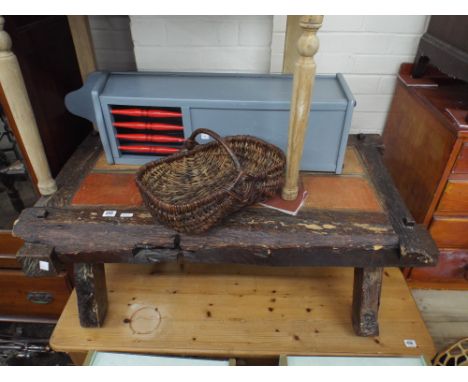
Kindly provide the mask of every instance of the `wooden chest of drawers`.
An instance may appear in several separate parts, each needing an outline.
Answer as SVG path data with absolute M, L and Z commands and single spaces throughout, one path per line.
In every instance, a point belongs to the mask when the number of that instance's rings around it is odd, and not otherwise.
M 433 72 L 421 80 L 413 81 L 409 76 L 411 64 L 403 64 L 401 68 L 383 137 L 385 146 L 384 161 L 407 205 L 417 222 L 425 223 L 441 252 L 439 264 L 432 268 L 406 270 L 406 274 L 409 279 L 421 282 L 435 282 L 456 283 L 457 287 L 468 285 L 468 123 L 465 118 L 468 113 L 468 84 L 448 78 L 440 73 Z
M 10 231 L 0 231 L 0 321 L 53 321 L 58 319 L 67 301 L 72 289 L 71 280 L 69 276 L 66 272 L 62 272 L 58 276 L 41 278 L 35 278 L 27 277 L 23 272 L 20 264 L 16 259 L 15 253 L 23 244 L 22 240 L 12 237 Z

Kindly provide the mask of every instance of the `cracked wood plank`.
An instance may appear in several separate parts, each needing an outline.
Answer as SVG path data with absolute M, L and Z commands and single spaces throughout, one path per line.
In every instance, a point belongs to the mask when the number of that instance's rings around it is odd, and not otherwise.
M 254 207 L 243 210 L 225 220 L 224 224 L 203 235 L 192 235 L 180 234 L 155 222 L 144 208 L 132 210 L 133 218 L 102 218 L 103 208 L 80 208 L 62 209 L 48 208 L 46 218 L 38 218 L 34 208 L 24 211 L 14 229 L 15 234 L 30 242 L 48 244 L 55 243 L 55 251 L 62 261 L 81 262 L 141 262 L 142 258 L 134 259 L 135 249 L 140 247 L 161 252 L 159 258 L 151 256 L 158 261 L 174 261 L 181 256 L 188 261 L 205 262 L 232 262 L 279 265 L 303 265 L 326 264 L 328 260 L 335 264 L 354 266 L 358 258 L 376 264 L 388 260 L 393 264 L 397 259 L 394 254 L 398 244 L 398 238 L 383 214 L 312 210 L 305 210 L 295 217 L 272 210 Z

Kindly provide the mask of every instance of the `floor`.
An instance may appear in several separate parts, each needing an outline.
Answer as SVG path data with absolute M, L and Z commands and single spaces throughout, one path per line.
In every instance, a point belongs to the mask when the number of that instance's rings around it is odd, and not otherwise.
M 55 352 L 50 349 L 48 344 L 50 336 L 55 326 L 51 324 L 23 323 L 0 322 L 0 366 L 63 366 L 72 364 L 70 359 L 67 354 Z
M 414 298 L 428 329 L 434 341 L 437 351 L 443 350 L 460 339 L 468 336 L 468 291 L 431 290 L 413 289 L 412 292 Z

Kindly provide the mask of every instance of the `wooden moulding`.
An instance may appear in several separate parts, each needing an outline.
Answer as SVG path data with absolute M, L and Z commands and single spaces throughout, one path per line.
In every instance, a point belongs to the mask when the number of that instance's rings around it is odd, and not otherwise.
M 101 327 L 106 316 L 108 304 L 106 283 L 105 276 L 104 264 L 93 264 L 77 263 L 74 267 L 74 273 L 75 285 L 78 303 L 78 308 L 80 323 L 82 327 Z
M 355 333 L 360 336 L 379 336 L 378 315 L 381 292 L 383 268 L 355 268 L 354 273 L 353 303 L 352 308 L 352 320 Z

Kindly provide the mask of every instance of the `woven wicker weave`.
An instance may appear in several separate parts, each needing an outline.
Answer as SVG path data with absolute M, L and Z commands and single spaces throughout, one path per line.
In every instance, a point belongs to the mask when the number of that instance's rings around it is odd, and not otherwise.
M 432 362 L 433 366 L 468 366 L 468 338 L 463 338 L 461 339 L 444 350 L 438 353 Z
M 179 232 L 192 233 L 200 233 L 206 231 L 226 216 L 246 206 L 273 196 L 284 183 L 285 156 L 279 148 L 257 138 L 249 136 L 231 136 L 223 139 L 215 133 L 206 129 L 196 129 L 186 143 L 185 150 L 164 159 L 146 164 L 137 173 L 136 182 L 146 205 L 155 219 Z M 201 145 L 195 141 L 196 136 L 202 133 L 210 135 L 214 141 Z

